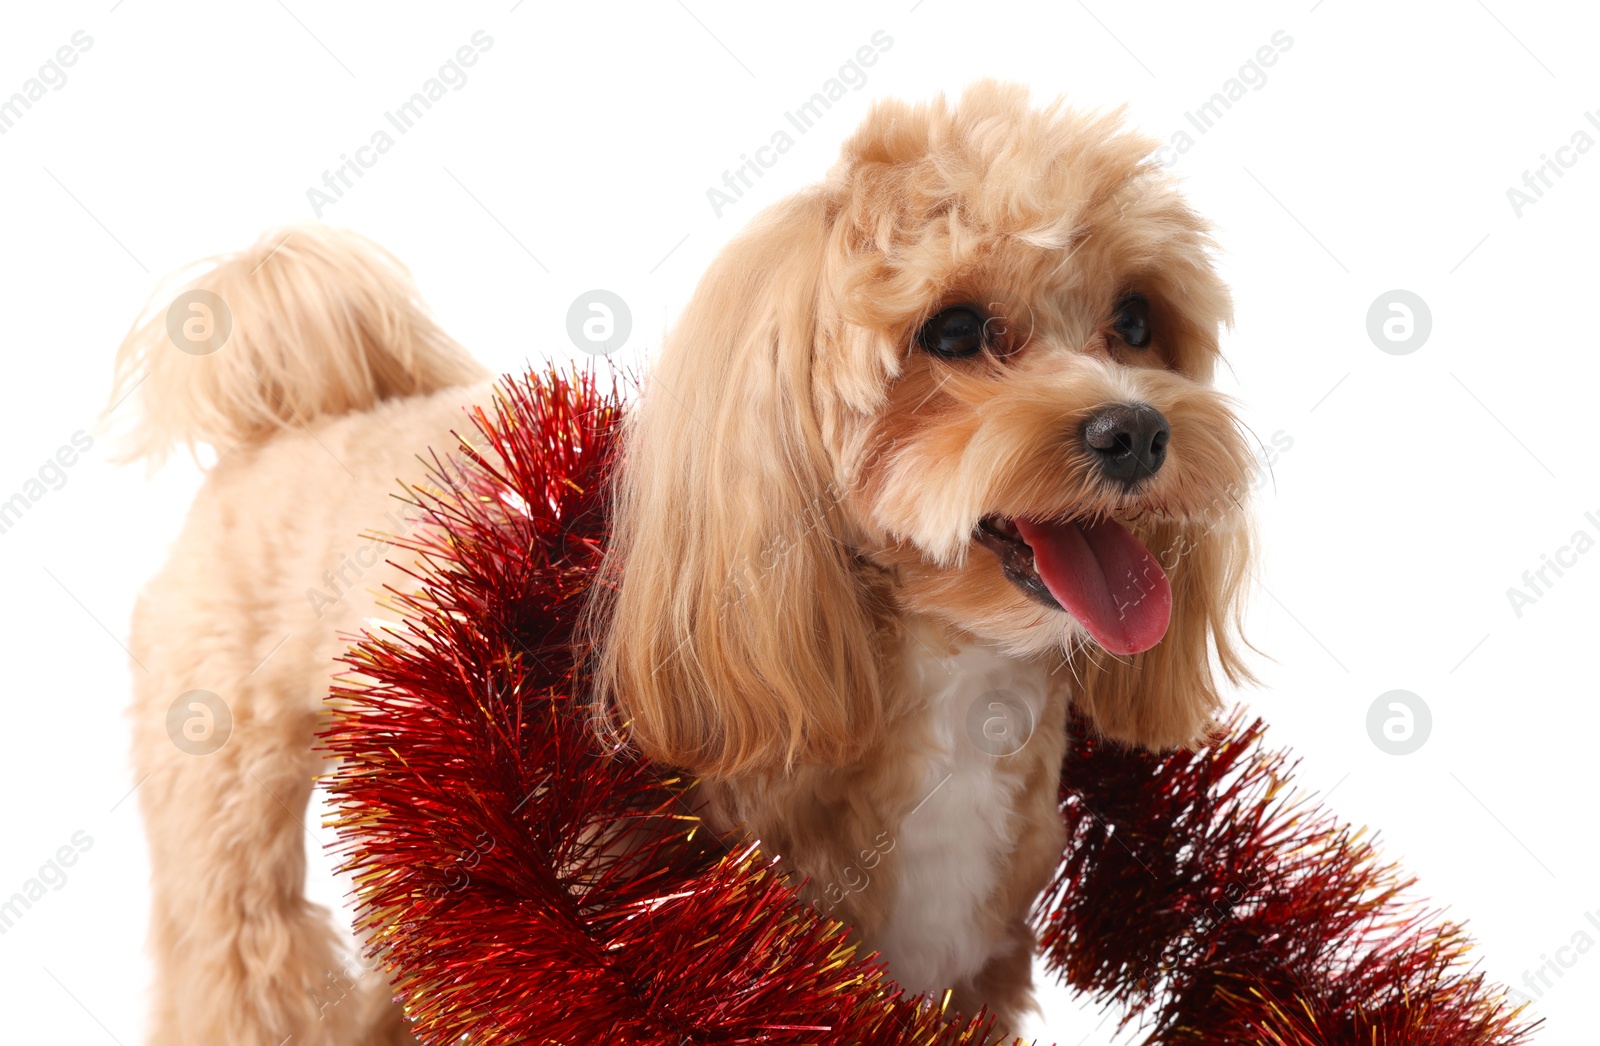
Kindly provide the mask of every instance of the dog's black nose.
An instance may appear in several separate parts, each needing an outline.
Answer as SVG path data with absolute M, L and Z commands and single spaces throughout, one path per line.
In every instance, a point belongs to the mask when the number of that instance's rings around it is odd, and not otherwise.
M 1083 440 L 1093 452 L 1103 473 L 1110 478 L 1129 484 L 1154 475 L 1163 465 L 1170 436 L 1169 424 L 1160 412 L 1147 404 L 1113 404 L 1098 409 L 1090 416 L 1083 429 Z

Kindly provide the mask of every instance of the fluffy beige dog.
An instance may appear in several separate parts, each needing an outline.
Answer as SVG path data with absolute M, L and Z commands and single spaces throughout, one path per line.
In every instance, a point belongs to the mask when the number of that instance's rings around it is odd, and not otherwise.
M 983 83 L 952 104 L 878 104 L 825 183 L 763 214 L 715 261 L 659 355 L 631 419 L 614 494 L 615 539 L 589 624 L 596 703 L 616 739 L 704 778 L 713 823 L 757 838 L 806 876 L 805 898 L 851 926 L 909 990 L 944 992 L 963 1013 L 985 1005 L 1013 1030 L 1031 1004 L 1031 908 L 1062 851 L 1057 792 L 1069 702 L 1109 736 L 1144 745 L 1180 745 L 1202 733 L 1219 701 L 1214 673 L 1241 676 L 1234 626 L 1247 542 L 1239 503 L 1251 462 L 1235 418 L 1210 381 L 1230 303 L 1209 262 L 1207 229 L 1148 157 L 1154 146 L 1108 117 L 1029 107 L 1024 90 Z M 189 287 L 216 295 L 231 316 L 231 335 L 215 351 L 219 307 L 202 293 L 179 299 L 195 329 L 158 312 L 132 333 L 119 358 L 119 390 L 142 381 L 141 454 L 204 441 L 220 453 L 167 566 L 142 596 L 134 624 L 136 756 L 155 872 L 156 1043 L 407 1042 L 402 1018 L 381 984 L 356 985 L 327 914 L 304 901 L 306 809 L 319 766 L 312 739 L 342 640 L 375 613 L 374 592 L 403 578 L 364 532 L 399 530 L 396 478 L 420 478 L 415 453 L 453 446 L 462 406 L 486 398 L 485 372 L 427 318 L 400 264 L 360 238 L 313 227 L 289 229 L 209 266 Z

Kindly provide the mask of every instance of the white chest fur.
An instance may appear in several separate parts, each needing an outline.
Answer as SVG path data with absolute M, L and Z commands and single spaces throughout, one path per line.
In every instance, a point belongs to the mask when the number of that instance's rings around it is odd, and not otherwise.
M 1045 666 L 1005 657 L 984 644 L 952 646 L 928 626 L 913 624 L 903 655 L 912 694 L 922 696 L 925 744 L 919 753 L 925 768 L 919 803 L 909 810 L 894 832 L 896 896 L 889 921 L 877 942 L 888 960 L 891 974 L 909 992 L 942 990 L 974 976 L 1004 943 L 989 909 L 1022 825 L 1013 812 L 1023 779 L 1016 761 L 1005 758 L 1023 748 L 1044 713 L 1050 680 Z

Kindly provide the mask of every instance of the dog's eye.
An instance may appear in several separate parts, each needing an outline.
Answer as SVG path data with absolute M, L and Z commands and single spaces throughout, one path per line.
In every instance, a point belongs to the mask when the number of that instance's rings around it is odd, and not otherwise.
M 1131 348 L 1143 348 L 1149 345 L 1151 336 L 1148 301 L 1140 294 L 1130 294 L 1119 301 L 1112 326 L 1122 341 Z
M 928 351 L 947 358 L 958 358 L 970 356 L 982 350 L 985 342 L 985 318 L 972 306 L 961 305 L 948 308 L 937 314 L 922 327 L 917 336 L 918 343 Z

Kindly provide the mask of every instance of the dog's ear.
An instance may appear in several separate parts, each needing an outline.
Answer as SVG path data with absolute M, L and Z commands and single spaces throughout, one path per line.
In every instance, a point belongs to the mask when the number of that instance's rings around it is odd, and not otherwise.
M 1252 678 L 1243 661 L 1239 624 L 1251 552 L 1246 512 L 1231 502 L 1212 515 L 1181 524 L 1160 524 L 1141 529 L 1139 536 L 1158 557 L 1169 576 L 1172 590 L 1171 620 L 1165 637 L 1149 651 L 1121 659 L 1097 649 L 1081 648 L 1074 656 L 1078 685 L 1074 701 L 1103 736 L 1155 750 L 1194 743 L 1206 734 L 1223 702 L 1218 691 L 1218 675 L 1237 685 Z
M 858 756 L 877 731 L 881 708 L 878 645 L 881 620 L 842 533 L 840 499 L 814 393 L 820 288 L 830 236 L 828 204 L 813 194 L 792 200 L 764 215 L 714 261 L 661 353 L 629 420 L 613 494 L 612 539 L 585 626 L 594 648 L 588 663 L 601 720 L 658 762 L 706 775 L 727 776 L 808 763 L 841 763 Z

